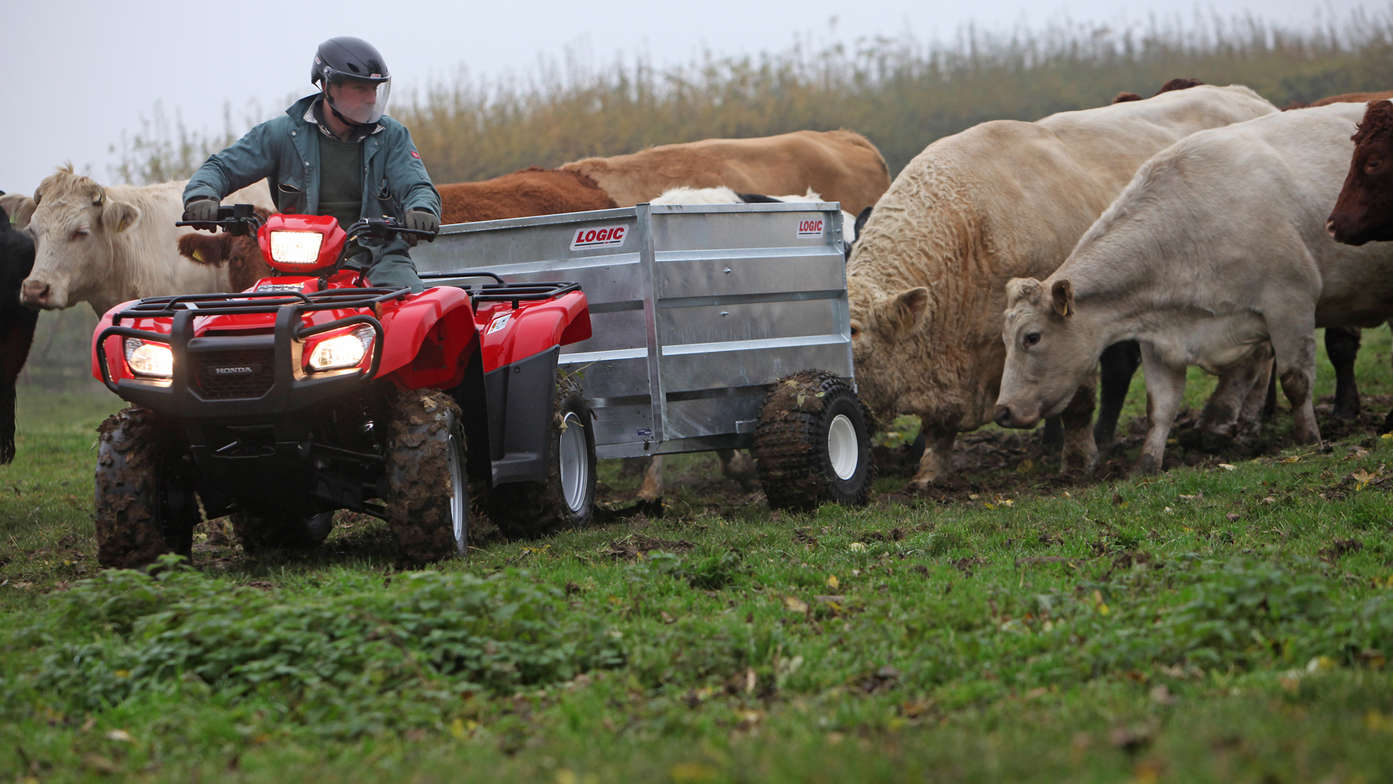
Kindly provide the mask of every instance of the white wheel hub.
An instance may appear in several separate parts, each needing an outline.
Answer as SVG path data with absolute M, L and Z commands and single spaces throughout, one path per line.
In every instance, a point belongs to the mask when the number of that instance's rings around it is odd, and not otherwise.
M 591 469 L 588 458 L 586 434 L 582 420 L 575 412 L 568 411 L 563 419 L 558 446 L 559 471 L 561 487 L 566 505 L 571 512 L 578 513 L 584 509 L 589 481 L 589 473 Z
M 845 481 L 851 479 L 856 473 L 859 463 L 859 441 L 854 424 L 846 414 L 838 414 L 833 419 L 828 429 L 827 438 L 827 453 L 832 470 L 839 479 Z
M 460 457 L 462 449 L 456 435 L 451 432 L 447 445 L 449 469 L 451 486 L 450 511 L 454 540 L 457 554 L 464 555 L 467 548 L 468 534 L 468 510 L 466 506 L 468 498 L 464 469 Z

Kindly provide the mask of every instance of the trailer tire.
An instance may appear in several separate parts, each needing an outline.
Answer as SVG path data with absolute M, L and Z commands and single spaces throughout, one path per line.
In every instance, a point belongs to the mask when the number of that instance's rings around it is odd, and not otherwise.
M 871 416 L 847 380 L 825 371 L 804 371 L 781 379 L 766 395 L 755 434 L 753 450 L 759 477 L 771 508 L 804 511 L 829 501 L 845 505 L 866 505 L 874 472 L 871 456 Z
M 390 412 L 386 447 L 387 511 L 388 522 L 396 538 L 400 559 L 409 564 L 419 564 L 466 555 L 470 535 L 471 509 L 468 488 L 466 438 L 459 407 L 446 393 L 436 390 L 395 389 L 389 395 Z
M 95 477 L 94 521 L 98 549 L 98 562 L 102 567 L 137 568 L 150 564 L 163 553 L 172 552 L 187 557 L 191 556 L 192 530 L 200 518 L 188 454 L 176 437 L 178 432 L 149 410 L 132 406 L 109 416 L 99 428 L 98 455 Z
M 508 536 L 534 536 L 554 529 L 583 527 L 593 522 L 596 487 L 596 459 L 592 412 L 583 397 L 579 382 L 574 375 L 557 372 L 553 411 L 546 438 L 547 478 L 541 482 L 523 482 L 497 486 L 489 495 L 489 516 Z

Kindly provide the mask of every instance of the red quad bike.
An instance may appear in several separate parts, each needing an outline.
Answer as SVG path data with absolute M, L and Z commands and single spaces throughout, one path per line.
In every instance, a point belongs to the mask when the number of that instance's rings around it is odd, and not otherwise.
M 328 535 L 336 508 L 368 513 L 389 521 L 403 561 L 418 563 L 465 554 L 470 534 L 472 486 L 485 497 L 474 499 L 506 533 L 529 533 L 591 521 L 595 489 L 595 446 L 590 414 L 574 374 L 557 373 L 559 347 L 591 336 L 587 300 L 576 283 L 509 284 L 485 272 L 472 285 L 438 285 L 421 293 L 369 287 L 359 272 L 338 267 L 359 238 L 419 233 L 390 220 L 362 220 L 343 230 L 332 216 L 271 215 L 263 223 L 248 205 L 222 206 L 215 221 L 179 224 L 252 235 L 278 276 L 263 279 L 245 292 L 158 297 L 124 303 L 106 312 L 94 334 L 92 374 L 131 405 L 101 426 L 94 498 L 98 559 L 103 566 L 132 567 L 147 564 L 164 552 L 190 553 L 193 526 L 202 519 L 228 515 L 245 550 L 315 546 Z

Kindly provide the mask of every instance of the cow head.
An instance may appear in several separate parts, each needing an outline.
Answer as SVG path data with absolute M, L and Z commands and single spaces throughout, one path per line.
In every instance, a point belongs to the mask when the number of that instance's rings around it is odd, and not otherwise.
M 22 229 L 27 227 L 31 216 L 34 210 L 34 201 L 31 197 L 21 194 L 8 194 L 0 192 L 0 209 L 4 210 L 7 216 L 6 222 L 15 228 Z
M 110 284 L 114 274 L 114 253 L 112 244 L 116 235 L 127 230 L 139 219 L 140 211 L 133 205 L 108 198 L 105 189 L 87 177 L 76 175 L 69 165 L 44 180 L 34 194 L 35 207 L 28 226 L 36 241 L 35 266 L 21 288 L 21 301 L 28 306 L 49 309 L 61 309 L 86 299 Z
M 849 296 L 851 341 L 859 395 L 877 415 L 888 418 L 900 413 L 916 410 L 915 404 L 907 399 L 910 369 L 923 361 L 907 344 L 920 341 L 920 326 L 929 301 L 929 289 L 918 287 L 905 290 L 894 296 Z
M 1385 100 L 1370 102 L 1353 138 L 1355 146 L 1348 173 L 1326 225 L 1329 232 L 1336 241 L 1352 245 L 1361 245 L 1370 241 L 1393 240 L 1393 103 Z
M 233 290 L 246 290 L 255 285 L 261 278 L 277 275 L 264 258 L 255 235 L 234 235 L 229 233 L 207 234 L 200 232 L 191 232 L 180 237 L 177 246 L 181 256 L 194 263 L 214 267 L 227 267 L 229 284 Z M 270 211 L 257 207 L 255 212 L 264 222 Z
M 1032 428 L 1040 419 L 1062 413 L 1077 390 L 1096 369 L 1098 354 L 1085 326 L 1078 323 L 1072 285 L 1068 280 L 1056 280 L 1047 290 L 1042 282 L 1033 278 L 1012 278 L 1007 285 L 1007 304 L 1003 327 L 1006 355 L 994 419 L 1002 427 Z

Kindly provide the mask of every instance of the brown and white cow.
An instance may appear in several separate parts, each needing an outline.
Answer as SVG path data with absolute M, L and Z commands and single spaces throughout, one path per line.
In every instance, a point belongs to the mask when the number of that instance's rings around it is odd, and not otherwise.
M 441 184 L 436 186 L 442 201 L 442 223 L 458 223 L 613 208 L 619 205 L 589 177 L 579 172 L 533 167 L 486 180 Z
M 873 144 L 859 133 L 844 129 L 829 131 L 805 130 L 759 138 L 711 139 L 652 147 L 635 153 L 599 158 L 588 158 L 563 164 L 560 169 L 587 175 L 622 207 L 648 202 L 670 189 L 683 186 L 699 188 L 725 186 L 738 192 L 769 194 L 802 193 L 810 188 L 854 215 L 875 202 L 891 183 L 885 161 Z
M 909 163 L 875 207 L 848 262 L 848 290 L 857 381 L 861 397 L 884 418 L 902 413 L 917 414 L 929 442 L 911 486 L 922 490 L 949 473 L 956 434 L 992 421 L 1005 353 L 1000 340 L 1005 282 L 1012 277 L 1048 275 L 1063 261 L 1084 231 L 1120 192 L 1146 158 L 1191 133 L 1275 112 L 1277 108 L 1246 87 L 1204 85 L 1134 101 L 1052 115 L 1036 122 L 991 121 L 935 141 Z M 1064 465 L 1071 469 L 1090 467 L 1096 460 L 1097 448 L 1089 432 L 1093 403 L 1091 390 L 1064 414 Z
M 266 261 L 254 234 L 237 235 L 226 232 L 208 233 L 197 231 L 179 237 L 177 244 L 180 255 L 193 263 L 214 267 L 224 267 L 228 277 L 228 291 L 246 291 L 263 278 L 279 274 Z M 255 212 L 263 221 L 270 213 L 265 209 L 256 207 Z
M 1331 242 L 1324 229 L 1325 210 L 1336 194 L 1353 146 L 1348 138 L 1364 108 L 1358 104 L 1338 103 L 1297 112 L 1285 112 L 1195 134 L 1156 154 L 1090 228 L 1066 261 L 1043 281 L 1025 276 L 1009 281 L 1002 339 L 1006 353 L 997 406 L 998 424 L 1028 427 L 1042 416 L 1066 409 L 1079 387 L 1089 382 L 1101 348 L 1123 338 L 1141 341 L 1151 421 L 1137 469 L 1150 472 L 1161 468 L 1166 439 L 1182 400 L 1187 365 L 1214 370 L 1261 366 L 1268 350 L 1275 352 L 1278 377 L 1292 409 L 1296 439 L 1308 442 L 1320 440 L 1313 408 L 1315 327 L 1337 325 L 1374 326 L 1393 315 L 1393 245 L 1358 249 Z
M 191 263 L 179 255 L 176 239 L 192 230 L 173 225 L 181 218 L 183 181 L 143 186 L 120 185 L 104 186 L 66 166 L 41 182 L 33 197 L 29 228 L 36 241 L 36 256 L 32 271 L 22 284 L 21 299 L 27 306 L 60 310 L 86 301 L 100 315 L 113 306 L 129 299 L 177 293 L 199 293 L 229 289 L 226 269 Z M 263 181 L 231 194 L 224 203 L 249 203 L 272 209 L 269 192 Z
M 1344 181 L 1327 218 L 1327 231 L 1336 241 L 1357 246 L 1373 241 L 1393 241 L 1393 102 L 1382 100 L 1367 102 L 1353 138 L 1353 146 Z
M 11 463 L 15 454 L 14 434 L 15 425 L 16 381 L 27 357 L 35 331 L 38 314 L 35 310 L 22 306 L 19 301 L 19 292 L 22 281 L 32 266 L 34 258 L 34 245 L 31 237 L 12 223 L 4 208 L 0 208 L 0 464 Z

